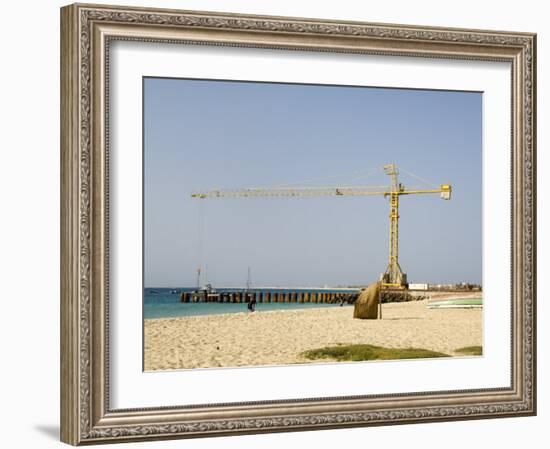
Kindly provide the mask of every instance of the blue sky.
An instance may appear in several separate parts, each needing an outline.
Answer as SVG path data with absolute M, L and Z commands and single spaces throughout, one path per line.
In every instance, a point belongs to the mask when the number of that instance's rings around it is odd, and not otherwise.
M 482 180 L 482 93 L 462 92 L 176 79 L 144 78 L 144 286 L 195 286 L 197 266 L 206 267 L 208 280 L 216 286 L 242 286 L 246 282 L 247 267 L 251 267 L 253 286 L 310 286 L 364 284 L 372 282 L 385 270 L 388 258 L 389 202 L 382 197 L 254 198 L 197 200 L 190 197 L 192 190 L 286 185 L 309 186 L 336 185 L 388 185 L 389 177 L 376 168 L 390 162 L 434 184 L 452 183 L 453 200 L 444 202 L 437 194 L 402 197 L 400 204 L 400 264 L 411 282 L 481 282 Z M 428 187 L 402 170 L 399 180 L 407 187 Z

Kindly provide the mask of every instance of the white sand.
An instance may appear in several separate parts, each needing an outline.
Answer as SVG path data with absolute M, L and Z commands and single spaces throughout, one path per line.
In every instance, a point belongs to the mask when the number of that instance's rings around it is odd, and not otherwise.
M 345 307 L 293 310 L 225 314 L 189 317 L 145 320 L 145 370 L 151 370 L 284 364 L 312 362 L 300 355 L 303 351 L 338 344 L 364 343 L 387 347 L 404 348 L 412 347 L 433 350 L 455 356 L 455 350 L 462 347 L 482 345 L 482 309 L 426 309 L 426 301 L 415 302 L 383 304 L 383 320 L 361 320 L 352 318 L 353 307 Z

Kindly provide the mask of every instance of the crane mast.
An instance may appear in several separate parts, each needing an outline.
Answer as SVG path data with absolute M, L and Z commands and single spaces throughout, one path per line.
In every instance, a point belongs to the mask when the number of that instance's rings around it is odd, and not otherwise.
M 390 212 L 389 216 L 390 220 L 389 251 L 389 260 L 387 270 L 382 276 L 382 283 L 389 287 L 395 287 L 399 288 L 407 284 L 406 276 L 402 271 L 398 261 L 398 231 L 400 186 L 398 182 L 398 171 L 395 164 L 386 164 L 384 168 L 385 173 L 391 177 L 390 191 L 389 195 L 390 199 Z
M 403 195 L 440 193 L 442 199 L 450 201 L 452 188 L 450 184 L 441 184 L 439 188 L 429 189 L 406 189 L 398 180 L 399 171 L 394 163 L 383 165 L 384 172 L 390 177 L 390 186 L 336 186 L 300 187 L 249 188 L 230 190 L 219 189 L 192 193 L 191 197 L 200 199 L 211 198 L 263 197 L 303 197 L 326 196 L 380 196 L 389 197 L 390 209 L 389 261 L 386 270 L 381 276 L 382 286 L 388 288 L 407 288 L 407 278 L 399 264 L 398 226 L 399 220 L 399 197 Z

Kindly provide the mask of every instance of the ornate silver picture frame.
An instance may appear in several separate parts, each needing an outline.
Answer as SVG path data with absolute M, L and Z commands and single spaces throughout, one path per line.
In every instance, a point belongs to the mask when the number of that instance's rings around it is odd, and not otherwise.
M 527 33 L 426 27 L 218 13 L 75 4 L 61 8 L 61 440 L 72 445 L 290 431 L 535 415 L 536 408 L 536 35 Z M 117 41 L 264 49 L 273 51 L 286 50 L 475 61 L 508 62 L 511 67 L 510 154 L 502 154 L 511 158 L 511 236 L 511 298 L 510 387 L 329 397 L 316 397 L 209 404 L 117 409 L 110 404 L 109 319 L 109 186 L 111 174 L 109 168 L 109 54 L 111 45 Z

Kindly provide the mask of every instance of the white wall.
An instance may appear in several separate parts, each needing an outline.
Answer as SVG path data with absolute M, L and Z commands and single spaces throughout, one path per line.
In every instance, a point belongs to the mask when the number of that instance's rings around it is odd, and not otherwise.
M 4 447 L 58 447 L 59 385 L 59 281 L 59 147 L 59 8 L 63 1 L 10 2 L 2 6 L 2 68 L 0 72 L 0 110 L 2 127 L 0 134 L 0 194 L 2 210 L 0 225 L 0 286 L 2 305 L 0 309 L 0 335 L 2 363 L 0 391 Z M 550 119 L 547 77 L 549 31 L 542 32 L 550 17 L 544 9 L 545 2 L 526 0 L 521 2 L 465 0 L 460 2 L 414 1 L 356 2 L 349 0 L 314 2 L 283 0 L 257 1 L 223 0 L 135 1 L 133 5 L 370 21 L 538 32 L 538 108 L 539 124 L 547 123 Z M 290 447 L 332 447 L 345 445 L 349 449 L 376 445 L 434 448 L 477 447 L 481 444 L 511 448 L 535 442 L 550 414 L 548 410 L 548 360 L 546 344 L 550 332 L 541 326 L 539 330 L 539 416 L 535 418 L 518 418 L 390 427 L 279 434 L 155 443 L 147 443 L 147 447 L 223 448 Z M 548 131 L 540 125 L 538 142 L 539 204 L 539 230 L 548 227 L 548 213 L 543 206 L 542 195 L 548 188 L 548 178 L 541 176 L 550 166 L 547 151 Z M 548 248 L 548 233 L 538 232 L 539 278 L 543 277 L 549 265 L 540 257 Z M 538 317 L 545 317 L 550 309 L 545 303 L 548 283 L 541 283 L 538 294 L 539 302 Z

